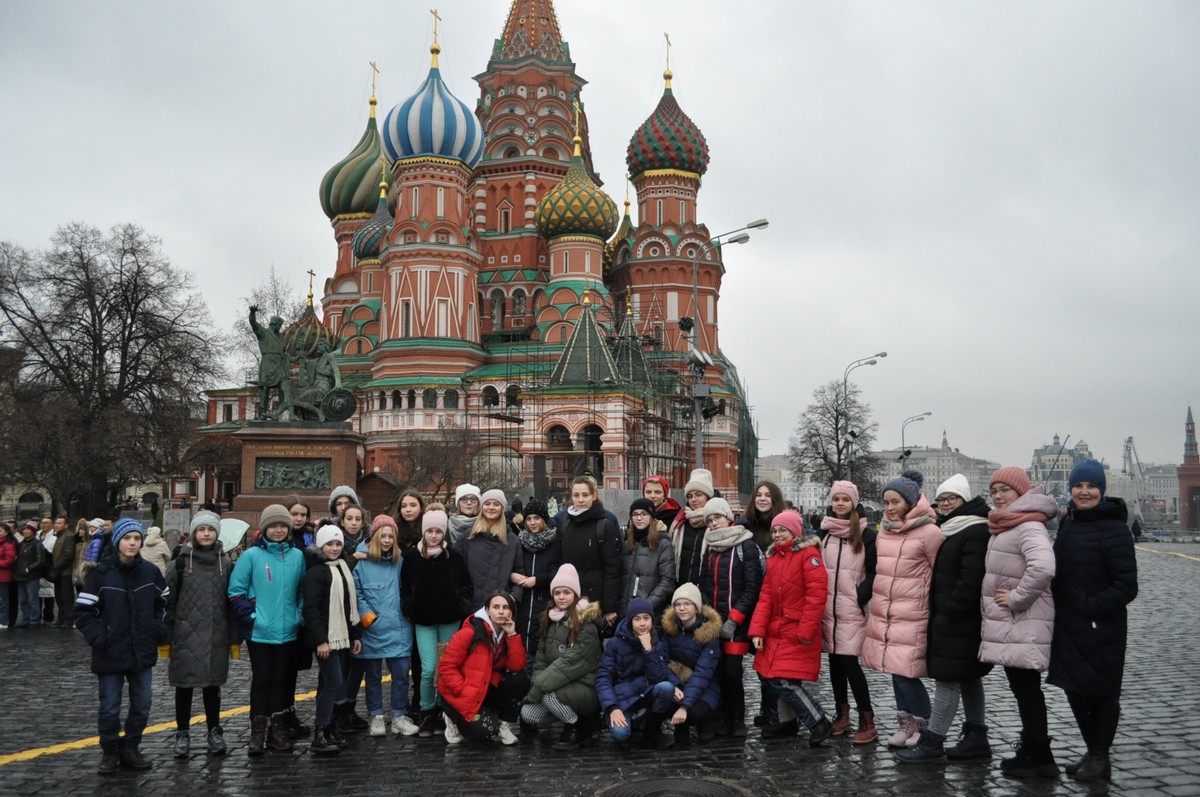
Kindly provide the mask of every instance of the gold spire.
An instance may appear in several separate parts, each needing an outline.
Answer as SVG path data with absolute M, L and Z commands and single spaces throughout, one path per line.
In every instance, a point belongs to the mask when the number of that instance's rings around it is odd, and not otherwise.
M 665 82 L 665 88 L 669 91 L 672 87 L 672 80 L 673 74 L 670 68 L 670 55 L 671 43 L 668 32 L 664 32 L 664 38 L 666 42 L 666 63 L 663 75 Z
M 573 106 L 575 113 L 575 134 L 573 138 L 574 149 L 573 153 L 574 157 L 581 157 L 581 147 L 582 139 L 580 135 L 580 128 L 581 108 L 577 95 L 573 102 Z
M 629 217 L 631 204 L 630 197 L 630 186 L 631 184 L 630 177 L 627 173 L 625 176 L 625 197 L 624 201 L 625 211 L 625 215 Z
M 380 200 L 386 200 L 388 184 L 387 179 L 387 165 L 386 158 L 381 155 L 380 160 L 381 176 L 379 185 L 380 187 Z
M 430 12 L 434 19 L 434 25 L 433 36 L 434 40 L 430 48 L 432 56 L 431 63 L 431 68 L 439 68 L 438 54 L 440 53 L 441 49 L 438 39 L 438 25 L 441 20 L 438 10 L 435 8 L 430 10 Z
M 313 280 L 316 276 L 314 270 L 310 269 L 306 272 L 309 277 L 309 288 L 307 296 L 307 307 L 311 309 L 314 306 L 313 301 L 314 296 L 313 291 Z
M 377 103 L 376 90 L 376 78 L 380 70 L 375 61 L 370 61 L 369 64 L 372 70 L 371 81 L 372 79 L 371 94 L 369 101 L 370 109 L 370 118 L 376 118 L 376 107 Z

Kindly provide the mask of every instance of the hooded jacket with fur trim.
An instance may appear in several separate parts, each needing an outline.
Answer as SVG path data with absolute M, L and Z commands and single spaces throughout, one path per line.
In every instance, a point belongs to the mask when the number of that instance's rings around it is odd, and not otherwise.
M 689 709 L 698 700 L 703 700 L 714 711 L 719 703 L 720 693 L 716 672 L 720 657 L 720 631 L 722 623 L 720 615 L 710 606 L 704 606 L 696 620 L 689 626 L 683 626 L 673 608 L 665 609 L 662 618 L 662 635 L 649 661 L 649 675 L 654 682 L 669 681 L 683 690 L 684 696 L 681 705 Z

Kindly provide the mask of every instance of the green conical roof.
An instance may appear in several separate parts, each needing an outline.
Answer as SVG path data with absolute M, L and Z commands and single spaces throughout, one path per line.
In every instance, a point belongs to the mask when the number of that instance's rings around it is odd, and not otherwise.
M 616 384 L 620 381 L 615 363 L 596 320 L 592 304 L 585 303 L 574 330 L 563 351 L 550 379 L 552 385 Z

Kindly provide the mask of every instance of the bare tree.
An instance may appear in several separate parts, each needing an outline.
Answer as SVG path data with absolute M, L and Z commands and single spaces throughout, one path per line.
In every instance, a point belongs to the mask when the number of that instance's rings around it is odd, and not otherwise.
M 812 402 L 800 416 L 796 430 L 797 441 L 791 446 L 788 457 L 793 471 L 797 474 L 806 474 L 814 481 L 829 484 L 836 480 L 851 479 L 861 487 L 873 487 L 883 465 L 871 451 L 878 425 L 872 421 L 870 407 L 862 402 L 858 387 L 838 379 L 814 389 Z
M 234 366 L 245 371 L 257 367 L 260 357 L 258 342 L 246 320 L 250 306 L 259 307 L 263 325 L 272 316 L 281 316 L 286 326 L 301 316 L 306 304 L 306 299 L 290 282 L 282 279 L 272 264 L 266 279 L 241 298 L 241 310 L 228 335 L 229 343 L 228 353 L 232 356 Z
M 448 425 L 442 422 L 437 433 L 433 435 L 411 438 L 400 444 L 383 470 L 397 481 L 397 493 L 393 498 L 393 502 L 402 490 L 410 488 L 417 489 L 437 500 L 451 501 L 456 486 L 465 482 L 471 482 L 485 489 L 497 488 L 512 496 L 521 487 L 519 466 L 507 461 L 498 461 L 489 450 L 479 451 L 478 432 L 459 425 Z
M 214 332 L 206 305 L 192 285 L 191 275 L 172 266 L 155 238 L 133 224 L 116 225 L 107 232 L 75 222 L 58 229 L 46 251 L 30 251 L 9 242 L 0 243 L 0 313 L 4 322 L 0 343 L 22 353 L 15 389 L 22 413 L 20 434 L 0 434 L 1 456 L 12 459 L 19 479 L 45 486 L 60 506 L 90 514 L 108 509 L 111 487 L 121 488 L 127 479 L 156 477 L 175 469 L 200 415 L 199 393 L 223 378 L 220 335 Z

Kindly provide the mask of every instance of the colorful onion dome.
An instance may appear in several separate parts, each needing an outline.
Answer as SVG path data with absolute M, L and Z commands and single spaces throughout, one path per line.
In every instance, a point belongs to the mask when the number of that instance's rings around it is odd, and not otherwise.
M 649 170 L 673 169 L 701 175 L 706 171 L 709 161 L 708 145 L 702 133 L 682 109 L 674 97 L 671 85 L 672 72 L 668 69 L 664 74 L 666 85 L 663 95 L 654 111 L 632 136 L 627 152 L 627 163 L 630 174 L 636 175 Z
M 352 248 L 358 262 L 379 260 L 388 234 L 391 230 L 393 219 L 389 206 L 387 182 L 385 178 L 379 184 L 379 197 L 374 215 L 355 232 L 352 241 Z
M 483 127 L 469 107 L 451 93 L 441 78 L 438 62 L 439 45 L 435 42 L 431 47 L 432 64 L 427 78 L 415 94 L 388 112 L 383 124 L 383 146 L 391 161 L 423 156 L 459 160 L 472 169 L 482 157 L 484 140 Z
M 282 332 L 287 352 L 291 355 L 312 358 L 318 354 L 317 346 L 319 341 L 323 340 L 327 343 L 330 351 L 335 348 L 335 343 L 332 333 L 322 325 L 321 321 L 316 316 L 313 304 L 313 296 L 310 290 L 308 295 L 307 304 L 299 319 Z
M 375 169 L 382 153 L 380 135 L 377 127 L 375 109 L 377 101 L 373 95 L 370 99 L 370 115 L 366 129 L 354 149 L 326 173 L 321 181 L 319 193 L 323 211 L 330 221 L 341 215 L 370 214 L 375 208 L 377 182 Z
M 574 138 L 575 149 L 573 158 L 566 174 L 560 183 L 545 194 L 536 209 L 536 224 L 541 236 L 548 239 L 564 235 L 590 235 L 606 241 L 616 229 L 618 224 L 618 214 L 615 202 L 596 184 L 583 164 L 581 152 L 581 139 L 577 134 Z

